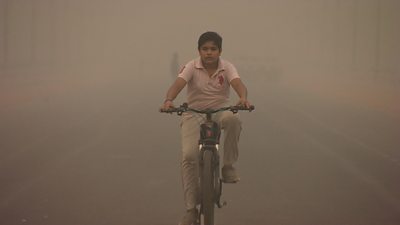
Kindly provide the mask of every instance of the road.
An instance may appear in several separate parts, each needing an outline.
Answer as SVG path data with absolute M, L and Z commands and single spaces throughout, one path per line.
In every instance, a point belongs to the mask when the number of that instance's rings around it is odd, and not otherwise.
M 0 224 L 8 225 L 27 224 L 32 225 L 165 225 L 176 224 L 183 212 L 179 163 L 179 118 L 171 115 L 159 114 L 157 108 L 165 90 L 133 90 L 131 80 L 122 79 L 99 84 L 54 82 L 43 87 L 39 84 L 26 82 L 15 88 L 4 89 L 0 112 Z M 312 90 L 274 82 L 268 84 L 256 83 L 251 85 L 251 99 L 257 107 L 253 113 L 241 113 L 243 124 L 240 158 L 237 167 L 241 176 L 241 183 L 224 186 L 223 198 L 228 202 L 227 206 L 217 211 L 217 224 L 242 225 L 396 225 L 400 224 L 400 119 L 396 114 L 354 101 L 344 101 Z

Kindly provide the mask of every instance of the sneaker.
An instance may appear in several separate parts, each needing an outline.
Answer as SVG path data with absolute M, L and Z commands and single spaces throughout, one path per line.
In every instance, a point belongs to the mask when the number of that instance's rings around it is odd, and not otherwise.
M 225 165 L 222 169 L 222 181 L 225 183 L 237 183 L 240 179 L 237 174 L 236 170 L 235 169 L 232 165 Z
M 187 210 L 185 214 L 181 220 L 179 224 L 180 225 L 195 225 L 199 224 L 197 222 L 198 216 L 198 212 L 196 208 L 188 210 Z

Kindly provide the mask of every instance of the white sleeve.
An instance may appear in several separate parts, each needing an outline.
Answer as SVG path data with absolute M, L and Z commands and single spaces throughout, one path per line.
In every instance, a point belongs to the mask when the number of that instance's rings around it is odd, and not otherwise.
M 194 67 L 194 61 L 192 61 L 188 63 L 179 71 L 178 77 L 182 78 L 183 79 L 187 82 L 188 82 L 192 79 Z
M 239 74 L 238 74 L 237 70 L 234 65 L 230 63 L 226 63 L 226 78 L 228 79 L 229 83 L 234 79 L 236 78 L 240 78 Z

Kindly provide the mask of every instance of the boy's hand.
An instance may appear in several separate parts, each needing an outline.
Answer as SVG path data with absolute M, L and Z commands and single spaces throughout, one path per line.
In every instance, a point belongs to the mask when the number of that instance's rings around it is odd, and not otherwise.
M 240 98 L 238 102 L 237 103 L 238 106 L 245 106 L 246 108 L 250 108 L 251 104 L 250 103 L 247 99 L 243 98 Z
M 173 101 L 171 100 L 165 100 L 163 105 L 162 105 L 160 109 L 165 110 L 172 109 L 170 108 L 175 108 L 173 104 Z

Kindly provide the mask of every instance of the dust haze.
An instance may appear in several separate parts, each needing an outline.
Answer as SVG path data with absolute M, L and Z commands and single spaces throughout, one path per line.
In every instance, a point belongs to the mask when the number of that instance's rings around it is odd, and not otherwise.
M 222 57 L 234 63 L 249 91 L 249 100 L 257 107 L 254 112 L 241 114 L 243 125 L 238 166 L 242 180 L 238 185 L 225 185 L 223 196 L 229 205 L 216 211 L 217 224 L 243 225 L 248 224 L 296 224 L 300 225 L 375 224 L 395 225 L 400 223 L 400 63 L 400 26 L 400 2 L 393 0 L 325 0 L 208 1 L 51 0 L 26 1 L 18 0 L 0 0 L 0 223 L 9 225 L 20 224 L 86 224 L 125 224 L 156 225 L 177 224 L 184 211 L 180 175 L 180 139 L 179 120 L 178 116 L 161 114 L 157 111 L 164 99 L 166 91 L 175 78 L 180 67 L 197 56 L 197 39 L 204 31 L 217 31 L 223 38 Z M 185 102 L 185 89 L 175 102 Z M 231 92 L 232 102 L 236 100 L 235 92 Z

